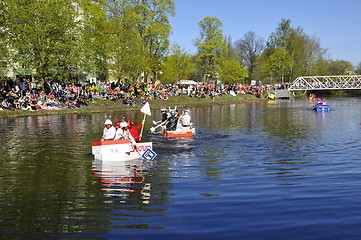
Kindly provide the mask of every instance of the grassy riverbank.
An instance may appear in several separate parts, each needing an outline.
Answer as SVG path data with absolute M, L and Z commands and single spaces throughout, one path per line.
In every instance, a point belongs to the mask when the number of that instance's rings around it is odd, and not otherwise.
M 121 100 L 113 101 L 97 99 L 93 102 L 88 101 L 88 106 L 83 106 L 80 108 L 72 109 L 50 110 L 43 110 L 41 109 L 36 111 L 20 110 L 18 109 L 13 111 L 5 110 L 0 111 L 0 118 L 10 118 L 17 117 L 34 116 L 49 115 L 72 114 L 97 113 L 105 112 L 120 111 L 128 111 L 139 110 L 144 105 L 128 106 L 123 104 Z M 262 101 L 263 100 L 251 95 L 239 95 L 235 96 L 229 95 L 223 95 L 223 96 L 214 98 L 214 100 L 207 96 L 206 98 L 198 99 L 193 98 L 186 96 L 182 96 L 170 97 L 168 101 L 160 100 L 153 100 L 149 102 L 151 109 L 169 108 L 169 105 L 172 109 L 175 106 L 182 107 L 202 105 L 227 104 Z

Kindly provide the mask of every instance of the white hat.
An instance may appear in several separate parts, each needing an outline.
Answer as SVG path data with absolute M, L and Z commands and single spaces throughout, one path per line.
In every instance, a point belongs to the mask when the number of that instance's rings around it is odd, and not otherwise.
M 166 111 L 168 110 L 164 108 L 163 109 L 162 107 L 161 112 Z
M 128 123 L 124 121 L 120 123 L 120 126 L 121 128 L 128 127 Z
M 104 124 L 105 125 L 110 125 L 108 124 L 112 125 L 112 121 L 109 119 L 107 119 Z

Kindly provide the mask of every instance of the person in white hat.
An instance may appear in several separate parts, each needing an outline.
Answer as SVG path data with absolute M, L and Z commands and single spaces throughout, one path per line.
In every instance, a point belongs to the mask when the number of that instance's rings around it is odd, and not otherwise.
M 104 124 L 105 126 L 103 131 L 103 135 L 101 140 L 103 141 L 112 140 L 114 139 L 116 131 L 115 127 L 112 125 L 112 121 L 109 119 L 107 119 Z
M 136 145 L 136 141 L 135 140 L 129 131 L 128 127 L 129 125 L 127 122 L 123 121 L 119 121 L 115 123 L 117 129 L 116 131 L 114 140 L 130 140 L 133 145 Z
M 153 124 L 156 124 L 165 123 L 171 115 L 171 114 L 167 112 L 167 109 L 163 108 L 161 110 L 161 117 L 162 117 L 160 121 L 153 121 Z
M 191 123 L 191 116 L 189 115 L 189 111 L 185 110 L 187 111 L 183 111 L 183 113 L 180 117 L 179 121 L 182 126 L 185 127 L 189 127 Z
M 167 120 L 170 116 L 170 115 L 164 107 L 162 110 L 161 108 L 162 117 L 161 122 L 163 122 Z

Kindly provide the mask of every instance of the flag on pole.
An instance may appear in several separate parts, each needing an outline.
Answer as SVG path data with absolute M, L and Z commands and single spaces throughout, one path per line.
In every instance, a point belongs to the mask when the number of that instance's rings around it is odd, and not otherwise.
M 151 116 L 150 106 L 148 102 L 141 108 L 141 110 L 140 111 L 145 114 Z

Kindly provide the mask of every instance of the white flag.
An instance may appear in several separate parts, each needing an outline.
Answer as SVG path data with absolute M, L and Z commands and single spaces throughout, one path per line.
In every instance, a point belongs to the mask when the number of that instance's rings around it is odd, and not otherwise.
M 149 103 L 147 102 L 141 109 L 140 111 L 143 112 L 143 113 L 148 115 L 151 116 L 151 113 Z

